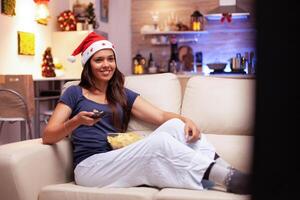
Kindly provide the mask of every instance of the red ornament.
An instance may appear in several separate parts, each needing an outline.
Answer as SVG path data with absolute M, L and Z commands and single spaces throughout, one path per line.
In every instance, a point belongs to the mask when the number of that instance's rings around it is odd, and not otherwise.
M 75 31 L 76 29 L 76 22 L 73 11 L 67 10 L 63 12 L 57 17 L 57 19 L 59 26 L 60 30 L 63 31 Z

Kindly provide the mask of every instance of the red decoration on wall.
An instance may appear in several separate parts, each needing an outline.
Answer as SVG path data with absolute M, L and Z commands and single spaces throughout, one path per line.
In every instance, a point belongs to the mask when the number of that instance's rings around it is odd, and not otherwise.
M 222 21 L 222 23 L 226 21 L 229 23 L 232 21 L 232 14 L 230 13 L 222 13 L 221 23 Z
M 76 29 L 76 20 L 73 12 L 69 10 L 67 10 L 63 12 L 57 17 L 57 19 L 59 26 L 60 30 L 63 31 L 75 31 Z

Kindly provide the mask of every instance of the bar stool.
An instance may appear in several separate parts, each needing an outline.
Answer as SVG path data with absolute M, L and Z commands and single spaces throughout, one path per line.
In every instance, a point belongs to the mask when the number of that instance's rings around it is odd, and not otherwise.
M 27 139 L 26 128 L 28 131 L 29 135 L 28 133 L 30 139 L 34 138 L 33 137 L 31 125 L 31 121 L 29 113 L 28 105 L 24 99 L 24 97 L 17 92 L 11 89 L 8 89 L 0 88 L 0 135 L 2 129 L 5 122 L 13 123 L 16 122 L 20 122 L 21 126 L 20 127 L 21 136 L 21 140 L 23 140 Z M 26 127 L 27 124 L 27 128 Z

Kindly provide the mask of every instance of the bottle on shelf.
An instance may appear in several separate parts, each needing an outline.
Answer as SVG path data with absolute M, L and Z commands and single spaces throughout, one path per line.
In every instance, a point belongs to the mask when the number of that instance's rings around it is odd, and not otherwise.
M 153 57 L 151 52 L 150 52 L 148 61 L 147 68 L 149 68 L 150 67 L 152 62 L 154 62 Z
M 178 57 L 178 45 L 177 40 L 175 36 L 171 36 L 173 37 L 170 37 L 170 58 L 168 64 L 168 72 L 173 72 L 173 73 L 178 71 L 179 58 Z
M 198 51 L 200 52 L 196 52 L 195 56 L 196 58 L 196 66 L 197 72 L 202 72 L 203 59 L 203 55 L 202 51 Z
M 148 73 L 156 73 L 157 72 L 157 68 L 155 62 L 153 58 L 152 53 L 150 53 L 149 56 L 148 64 L 147 69 L 148 67 Z

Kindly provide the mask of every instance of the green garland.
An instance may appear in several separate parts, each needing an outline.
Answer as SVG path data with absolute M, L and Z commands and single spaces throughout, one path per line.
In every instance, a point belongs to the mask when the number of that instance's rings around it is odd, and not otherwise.
M 16 0 L 2 0 L 1 3 L 1 12 L 7 15 L 13 16 L 16 15 L 15 10 Z

